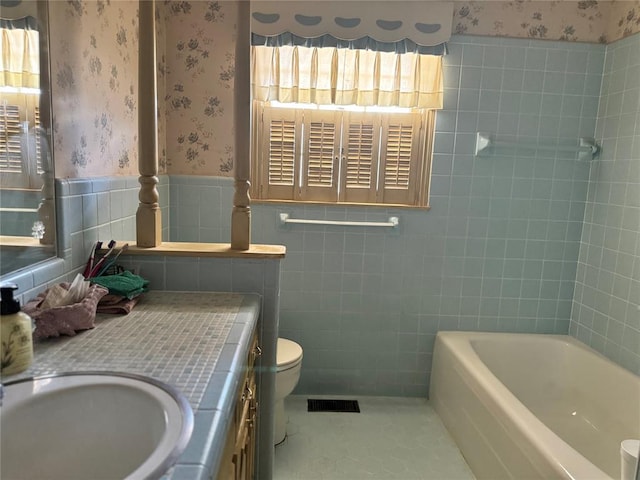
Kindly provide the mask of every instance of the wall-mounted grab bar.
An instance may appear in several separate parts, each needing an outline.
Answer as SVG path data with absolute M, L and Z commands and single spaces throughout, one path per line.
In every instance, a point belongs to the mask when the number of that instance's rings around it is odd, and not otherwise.
M 574 146 L 568 145 L 556 145 L 534 144 L 500 141 L 496 140 L 493 134 L 477 132 L 475 150 L 476 157 L 491 147 L 506 147 L 528 149 L 551 151 L 568 152 L 575 152 L 580 153 L 580 158 L 587 158 L 592 159 L 596 157 L 600 151 L 600 147 L 593 138 L 583 137 L 579 138 L 579 145 Z
M 0 212 L 5 212 L 26 213 L 35 213 L 39 212 L 37 208 L 29 208 L 9 207 L 0 207 Z
M 369 227 L 386 227 L 397 228 L 399 225 L 399 221 L 398 217 L 393 216 L 389 218 L 388 222 L 376 222 L 344 221 L 323 220 L 293 219 L 286 213 L 279 213 L 280 225 L 291 224 L 303 224 L 326 225 L 356 226 Z

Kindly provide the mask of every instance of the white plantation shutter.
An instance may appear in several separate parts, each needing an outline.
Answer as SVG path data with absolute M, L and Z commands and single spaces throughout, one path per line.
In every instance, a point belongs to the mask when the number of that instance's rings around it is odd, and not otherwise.
M 417 182 L 420 181 L 417 153 L 420 149 L 420 139 L 424 137 L 420 136 L 421 118 L 416 114 L 390 114 L 384 117 L 381 153 L 381 171 L 383 175 L 382 187 L 379 192 L 383 195 L 382 203 L 406 203 L 411 205 L 415 200 Z
M 284 120 L 271 121 L 270 127 L 269 148 L 269 156 L 270 160 L 268 170 L 269 184 L 276 185 L 294 185 L 294 167 L 295 145 L 295 122 Z
M 259 200 L 287 200 L 332 203 L 383 204 L 426 206 L 430 155 L 425 153 L 430 148 L 434 119 L 432 112 L 372 113 L 322 109 L 300 109 L 262 105 L 257 103 L 254 130 L 256 148 L 253 153 L 253 165 L 252 198 Z
M 260 185 L 267 198 L 280 199 L 293 199 L 297 181 L 297 162 L 300 152 L 300 140 L 298 132 L 301 128 L 295 110 L 281 109 L 265 109 L 263 122 L 265 126 L 261 151 L 265 153 L 264 162 L 260 166 L 262 171 L 260 175 Z
M 40 129 L 39 94 L 11 93 L 3 92 L 0 104 L 0 186 L 4 187 L 27 188 L 40 188 L 42 184 L 41 174 L 43 173 L 42 162 L 43 155 L 41 141 L 46 141 L 42 138 Z
M 302 189 L 302 195 L 305 200 L 330 201 L 336 201 L 338 188 L 338 179 L 340 148 L 341 116 L 339 112 L 308 110 L 303 112 L 304 122 L 304 148 L 303 160 L 304 170 Z
M 345 115 L 345 121 L 342 153 L 343 171 L 343 179 L 340 200 L 345 202 L 364 203 L 376 203 L 376 191 L 379 153 L 380 123 L 381 118 L 380 114 L 370 114 L 351 112 Z
M 5 173 L 22 174 L 22 162 L 21 127 L 19 106 L 14 105 L 0 104 L 0 173 L 7 174 Z

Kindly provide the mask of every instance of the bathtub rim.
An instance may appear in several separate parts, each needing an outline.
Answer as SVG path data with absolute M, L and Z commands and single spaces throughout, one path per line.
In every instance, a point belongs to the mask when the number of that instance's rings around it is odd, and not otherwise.
M 476 382 L 485 397 L 479 399 L 495 418 L 506 417 L 510 423 L 504 425 L 509 433 L 523 436 L 540 456 L 547 460 L 551 469 L 561 478 L 567 479 L 582 478 L 593 478 L 614 479 L 573 448 L 548 427 L 532 412 L 499 380 L 482 360 L 473 347 L 472 339 L 486 337 L 507 339 L 530 337 L 545 341 L 556 341 L 584 350 L 634 378 L 639 378 L 634 374 L 578 340 L 568 335 L 552 334 L 462 331 L 444 331 L 437 331 L 433 357 L 433 368 L 436 369 L 439 358 L 438 350 L 443 347 L 459 362 L 465 375 L 463 379 L 469 388 L 469 380 Z M 433 397 L 432 384 L 429 391 L 430 397 Z

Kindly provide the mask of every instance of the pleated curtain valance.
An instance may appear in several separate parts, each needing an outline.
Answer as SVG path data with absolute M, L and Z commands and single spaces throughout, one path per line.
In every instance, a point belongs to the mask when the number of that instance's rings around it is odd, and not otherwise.
M 39 34 L 37 28 L 37 22 L 32 16 L 16 20 L 10 20 L 0 19 L 0 86 L 5 86 L 19 88 L 40 88 L 39 39 Z
M 288 1 L 278 2 L 252 1 L 252 83 L 254 100 L 277 101 L 284 103 L 309 103 L 323 105 L 391 106 L 415 108 L 442 108 L 443 98 L 442 59 L 451 31 L 452 3 L 407 1 L 369 2 L 357 1 L 335 2 Z
M 415 53 L 397 54 L 392 52 L 292 46 L 273 47 L 252 46 L 252 83 L 254 100 L 305 103 L 324 105 L 389 106 L 442 109 L 443 99 L 442 57 Z

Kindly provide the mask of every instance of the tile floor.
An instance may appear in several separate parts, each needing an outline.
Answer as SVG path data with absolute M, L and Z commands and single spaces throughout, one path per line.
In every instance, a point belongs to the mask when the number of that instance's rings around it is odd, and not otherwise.
M 318 395 L 307 396 L 292 395 L 285 400 L 289 421 L 287 429 L 288 438 L 275 449 L 274 480 L 305 480 L 309 479 L 336 480 L 384 479 L 413 480 L 473 480 L 474 477 L 451 437 L 426 399 L 418 398 L 383 397 L 344 397 L 332 396 L 324 398 L 346 398 L 358 400 L 361 413 L 343 413 L 307 412 L 307 398 L 323 398 Z

